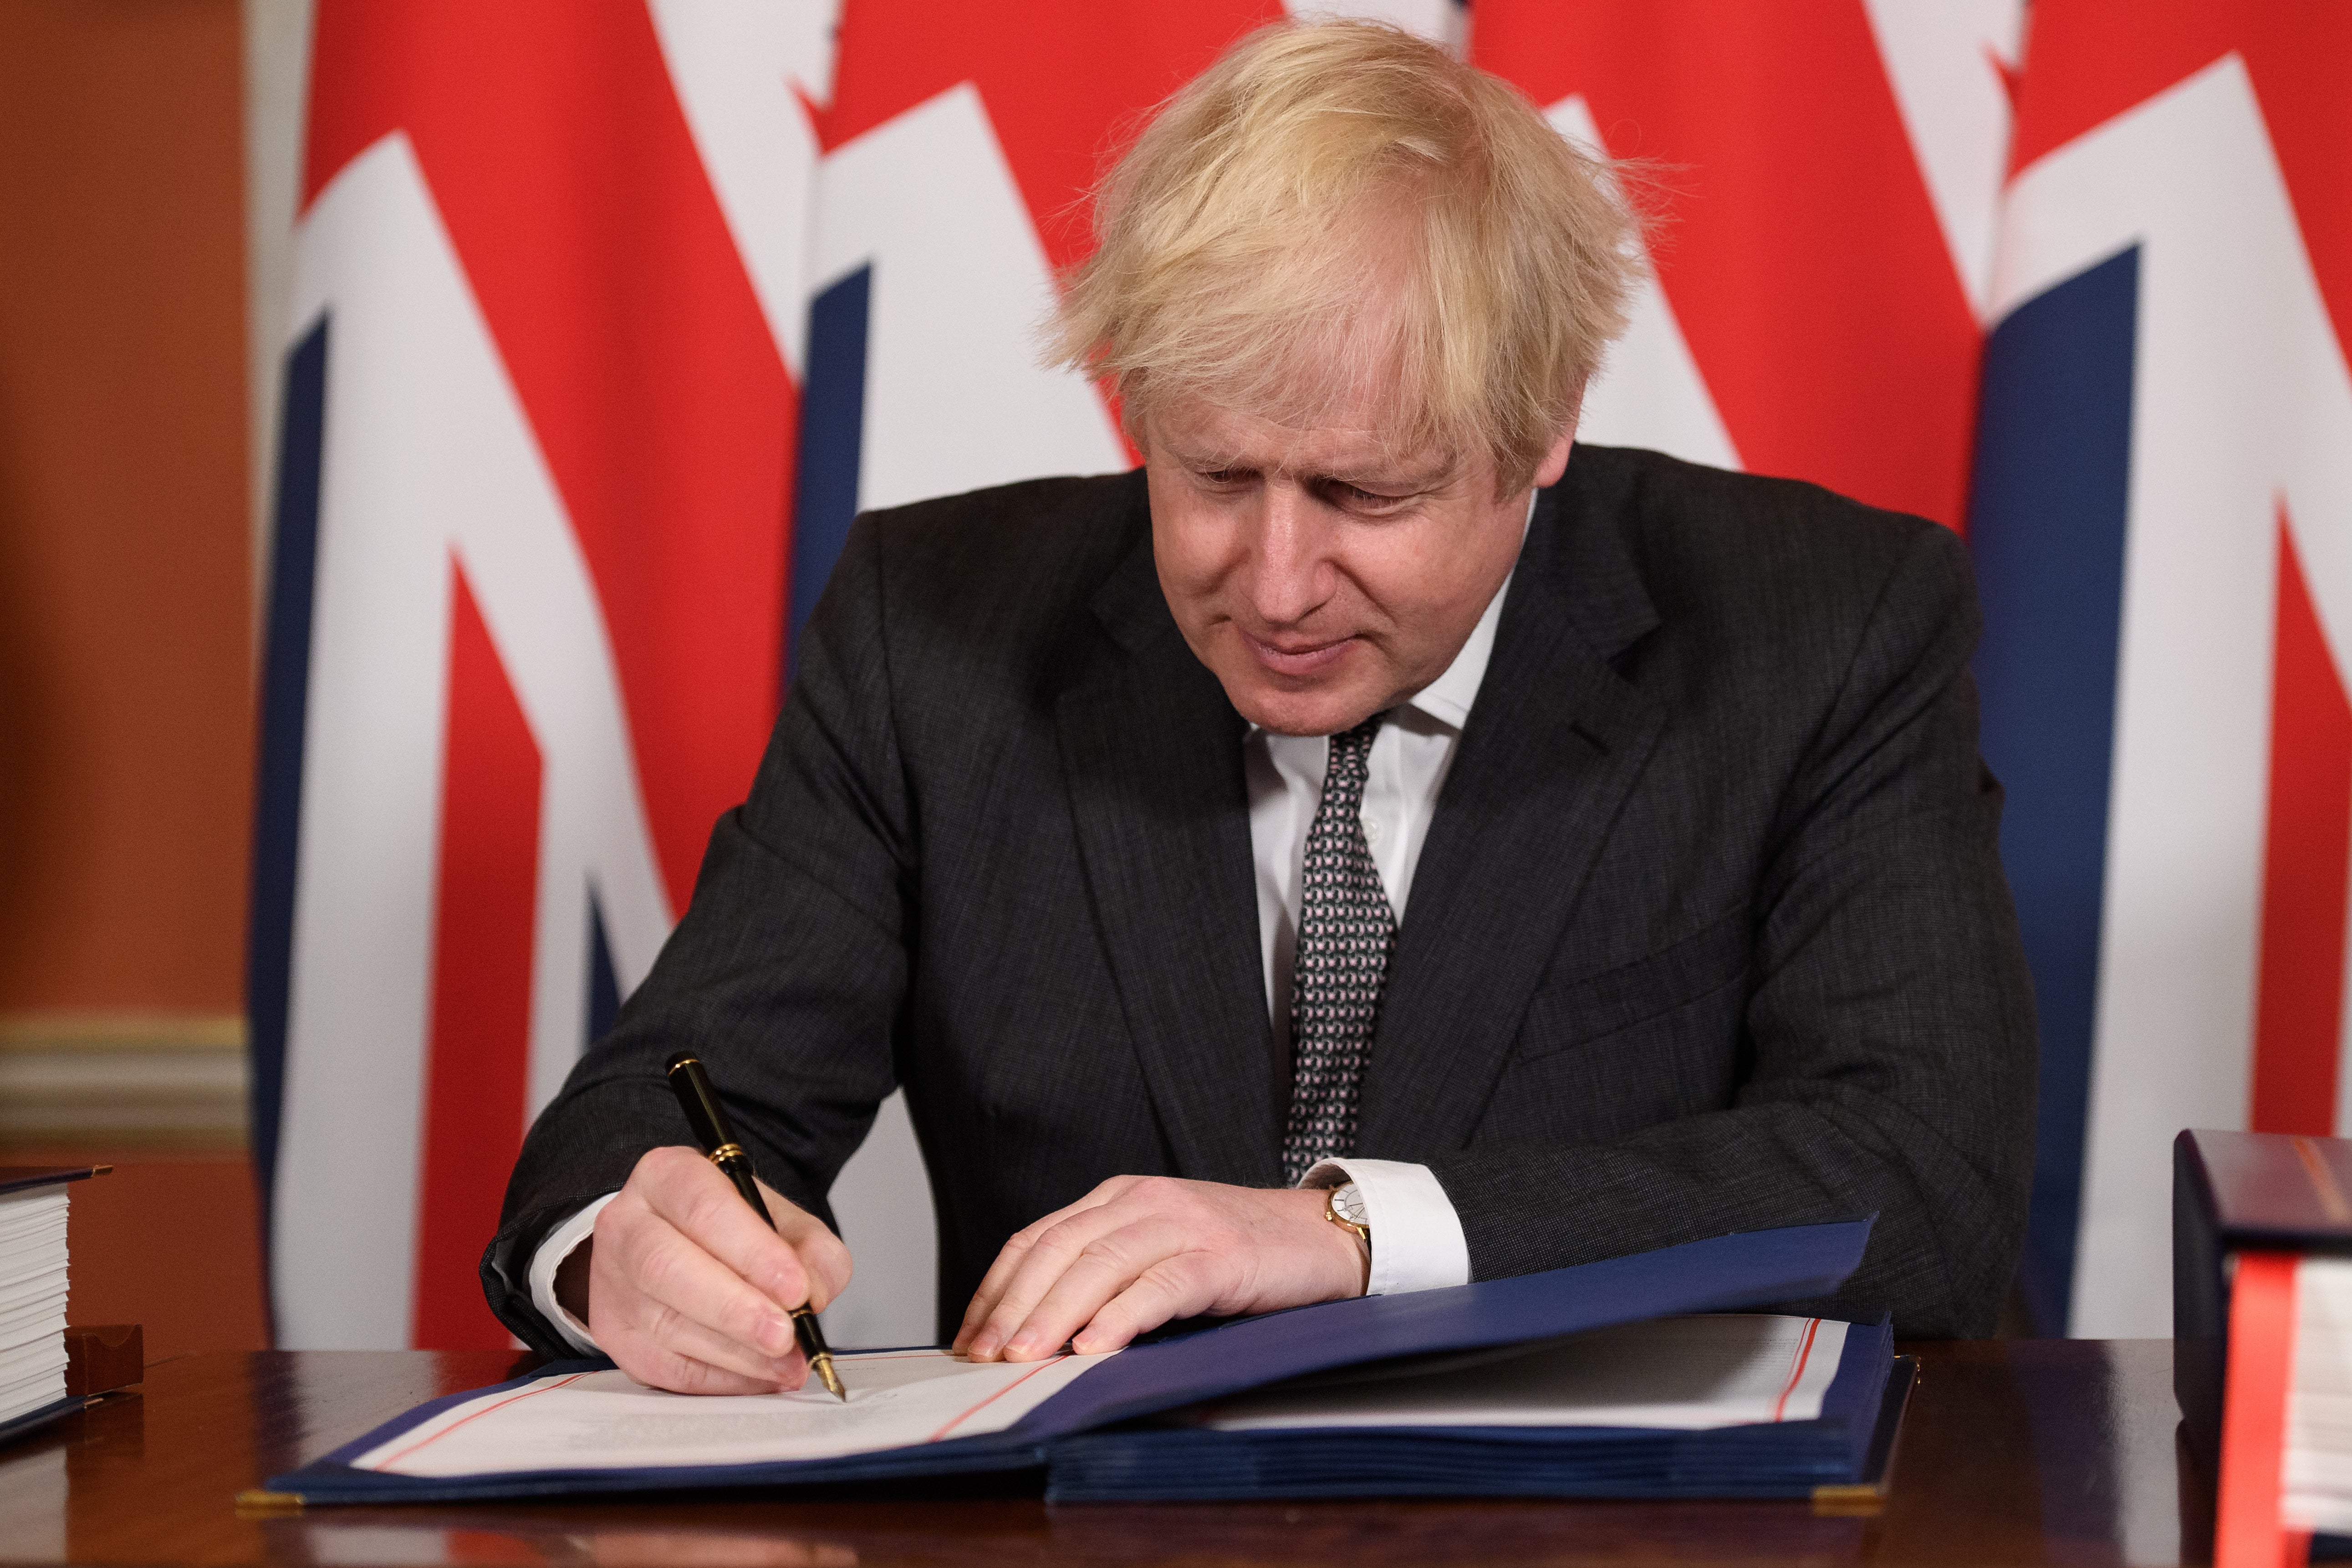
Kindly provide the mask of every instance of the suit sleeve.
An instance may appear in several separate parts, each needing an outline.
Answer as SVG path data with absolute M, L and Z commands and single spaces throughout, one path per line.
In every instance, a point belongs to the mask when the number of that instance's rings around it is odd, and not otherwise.
M 1729 1109 L 1660 1124 L 1605 1146 L 1474 1148 L 1431 1162 L 1463 1222 L 1475 1279 L 1517 1274 L 1736 1230 L 1877 1215 L 1864 1264 L 1836 1299 L 1810 1306 L 1867 1318 L 1889 1310 L 1904 1335 L 1989 1334 L 2017 1264 L 2031 1166 L 2037 1047 L 2032 994 L 1997 846 L 2001 792 L 1978 756 L 1976 696 L 1968 665 L 1979 626 L 1965 552 L 1945 530 L 1927 528 L 1897 562 L 1863 627 L 1844 679 L 1787 787 L 1757 889 L 1739 1087 Z
M 886 637 L 881 530 L 860 520 L 800 641 L 797 678 L 745 804 L 717 822 L 688 910 L 610 1032 L 583 1057 L 527 1135 L 481 1274 L 492 1310 L 533 1348 L 552 1356 L 574 1353 L 532 1305 L 527 1272 L 540 1240 L 586 1203 L 620 1186 L 646 1150 L 690 1141 L 662 1070 L 671 1053 L 690 1046 L 700 1053 L 765 1181 L 832 1225 L 826 1193 L 896 1083 L 893 1040 L 908 983 L 914 857 L 908 792 L 897 742 Z

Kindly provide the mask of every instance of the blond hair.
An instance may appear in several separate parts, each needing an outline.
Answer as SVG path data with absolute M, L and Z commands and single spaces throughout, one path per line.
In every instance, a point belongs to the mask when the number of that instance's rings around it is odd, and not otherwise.
M 1273 25 L 1249 35 L 1167 102 L 1097 190 L 1095 254 L 1071 272 L 1048 329 L 1048 359 L 1107 380 L 1135 434 L 1162 400 L 1193 397 L 1291 424 L 1320 425 L 1368 395 L 1397 444 L 1492 460 L 1501 497 L 1525 487 L 1572 415 L 1583 385 L 1624 323 L 1627 298 L 1641 271 L 1636 226 L 1607 164 L 1570 146 L 1515 89 L 1394 26 L 1358 21 Z

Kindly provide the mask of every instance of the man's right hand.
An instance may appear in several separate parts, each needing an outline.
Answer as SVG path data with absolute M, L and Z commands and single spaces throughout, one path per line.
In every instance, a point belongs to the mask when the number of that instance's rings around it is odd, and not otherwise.
M 785 1309 L 806 1300 L 821 1310 L 846 1285 L 853 1268 L 846 1247 L 821 1221 L 760 1184 L 776 1227 L 772 1230 L 745 1204 L 728 1177 L 691 1147 L 663 1147 L 641 1157 L 624 1188 L 596 1218 L 589 1261 L 585 1320 L 598 1346 L 629 1376 L 648 1385 L 690 1394 L 756 1394 L 799 1388 L 808 1374 Z

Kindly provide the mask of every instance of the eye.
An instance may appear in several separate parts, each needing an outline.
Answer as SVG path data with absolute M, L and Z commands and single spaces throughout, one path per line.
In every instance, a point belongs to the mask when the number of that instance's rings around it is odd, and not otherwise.
M 1326 493 L 1335 503 L 1361 513 L 1382 513 L 1399 509 L 1411 500 L 1410 496 L 1391 495 L 1372 491 L 1353 483 L 1333 480 L 1328 485 Z

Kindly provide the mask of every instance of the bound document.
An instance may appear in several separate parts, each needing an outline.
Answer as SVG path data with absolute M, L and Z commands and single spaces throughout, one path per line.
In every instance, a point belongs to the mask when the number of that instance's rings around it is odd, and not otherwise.
M 2215 1559 L 2218 1568 L 2270 1568 L 2304 1557 L 2313 1534 L 2352 1535 L 2352 1141 L 2304 1135 L 2191 1130 L 2176 1138 L 2174 1207 L 2175 1379 L 2185 1438 L 2217 1491 Z
M 1061 1438 L 1048 1448 L 1048 1499 L 1064 1501 L 1391 1496 L 1785 1497 L 1855 1485 L 1868 1474 L 1894 1363 L 1890 1328 L 1796 1316 L 1714 1315 L 1669 1318 L 1468 1355 L 1427 1357 L 1308 1379 L 1177 1412 L 1165 1419 Z
M 268 1487 L 317 1504 L 847 1481 L 1042 1468 L 1054 1498 L 1405 1494 L 1799 1495 L 1858 1479 L 1880 1424 L 1892 1353 L 1887 1327 L 1782 1317 L 1686 1318 L 1827 1294 L 1858 1264 L 1869 1227 L 1866 1221 L 1730 1236 L 1580 1267 L 1441 1290 L 1340 1301 L 1246 1319 L 1111 1353 L 1024 1363 L 972 1363 L 938 1348 L 835 1353 L 847 1403 L 822 1393 L 698 1398 L 645 1389 L 604 1363 L 557 1363 L 529 1377 L 423 1406 Z M 1352 1456 L 1340 1472 L 1305 1462 L 1330 1452 Z
M 103 1167 L 33 1168 L 0 1166 L 0 1442 L 8 1440 L 81 1408 L 84 1401 L 68 1394 L 66 1334 L 68 1296 L 68 1184 L 98 1173 Z

